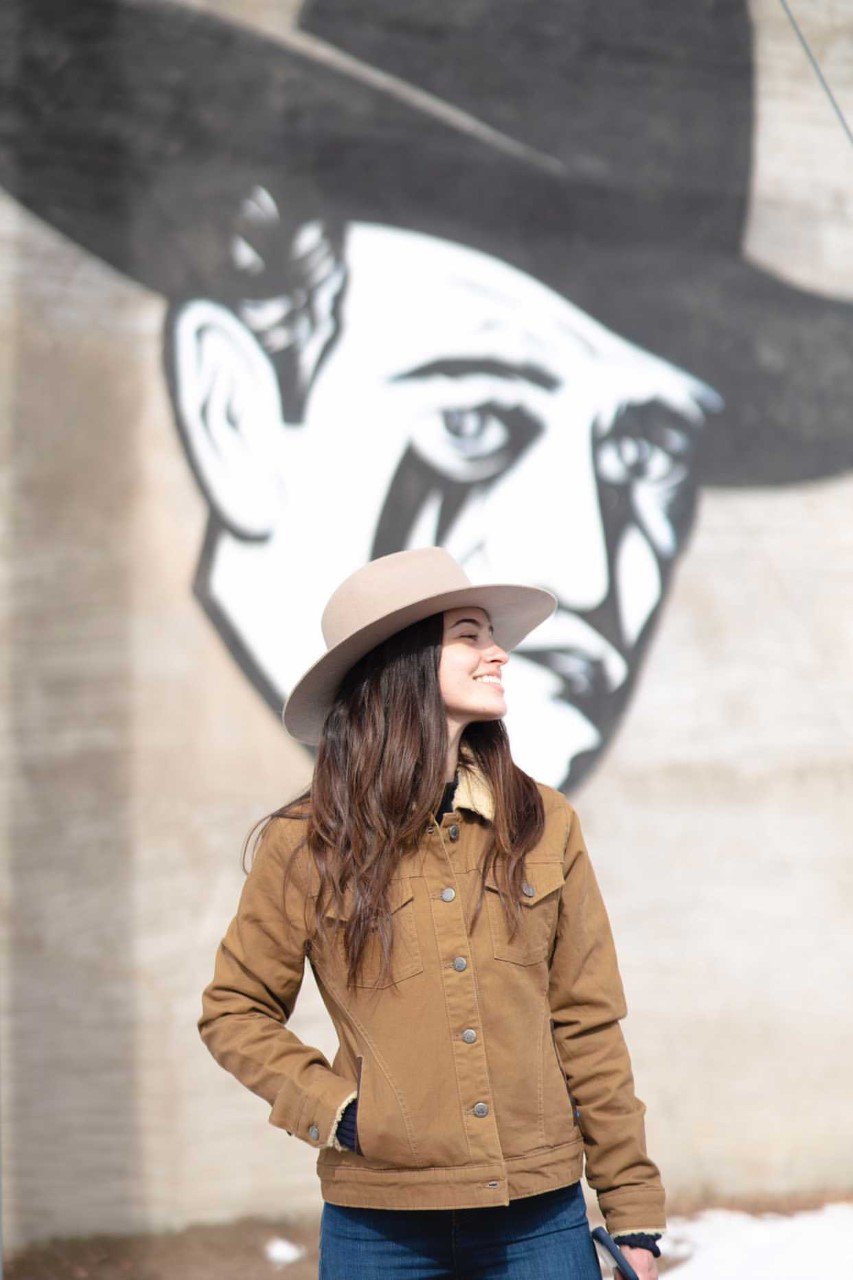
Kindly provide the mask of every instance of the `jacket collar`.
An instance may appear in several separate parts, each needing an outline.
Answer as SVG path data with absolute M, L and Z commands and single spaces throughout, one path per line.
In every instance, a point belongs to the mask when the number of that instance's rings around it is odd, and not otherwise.
M 477 813 L 491 822 L 494 817 L 494 801 L 491 786 L 487 777 L 473 761 L 466 761 L 460 758 L 459 763 L 459 780 L 452 801 L 454 808 L 464 807 Z

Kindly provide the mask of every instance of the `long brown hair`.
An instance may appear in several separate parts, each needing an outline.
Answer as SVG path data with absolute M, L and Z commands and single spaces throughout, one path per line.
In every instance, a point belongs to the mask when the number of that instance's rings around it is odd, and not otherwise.
M 326 715 L 310 787 L 263 819 L 253 847 L 253 853 L 272 819 L 285 816 L 306 822 L 300 849 L 306 844 L 319 874 L 320 887 L 314 904 L 317 933 L 326 941 L 329 934 L 328 908 L 342 909 L 346 887 L 352 885 L 355 905 L 343 931 L 349 985 L 353 984 L 362 964 L 366 945 L 374 929 L 381 940 L 383 978 L 387 975 L 393 939 L 387 892 L 389 882 L 402 858 L 417 846 L 440 803 L 444 788 L 448 737 L 446 713 L 438 679 L 444 629 L 443 612 L 438 612 L 401 630 L 373 648 L 347 672 Z M 491 844 L 487 847 L 472 925 L 481 913 L 485 879 L 493 865 L 512 937 L 518 927 L 525 853 L 537 843 L 544 830 L 544 805 L 535 781 L 513 762 L 503 719 L 469 722 L 460 739 L 460 762 L 473 762 L 489 783 L 495 802 Z

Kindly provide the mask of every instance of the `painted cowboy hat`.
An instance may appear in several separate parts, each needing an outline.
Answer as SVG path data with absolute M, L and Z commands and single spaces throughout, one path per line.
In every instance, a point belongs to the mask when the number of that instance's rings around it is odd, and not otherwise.
M 318 745 L 324 721 L 344 674 L 361 658 L 382 641 L 415 622 L 455 606 L 466 604 L 482 606 L 490 615 L 495 640 L 506 650 L 514 649 L 527 634 L 553 614 L 558 599 L 548 590 L 516 583 L 471 583 L 461 566 L 443 547 L 425 547 L 388 554 L 371 560 L 341 582 L 329 598 L 320 620 L 327 649 L 308 669 L 291 690 L 281 717 L 289 735 L 309 745 Z
M 741 256 L 749 196 L 753 125 L 753 41 L 746 0 L 719 6 L 699 0 L 660 0 L 653 6 L 622 0 L 595 6 L 581 0 L 403 5 L 397 0 L 316 0 L 302 8 L 299 27 L 272 40 L 184 5 L 48 0 L 8 0 L 0 9 L 0 75 L 5 103 L 0 126 L 0 181 L 20 202 L 108 263 L 173 301 L 199 296 L 230 304 L 288 291 L 288 236 L 311 217 L 337 227 L 358 220 L 410 229 L 465 244 L 502 259 L 550 287 L 615 332 L 703 379 L 723 399 L 696 441 L 695 476 L 700 485 L 777 485 L 837 474 L 853 465 L 849 417 L 853 307 L 790 285 Z M 233 253 L 241 204 L 258 185 L 271 192 L 281 216 L 279 247 L 245 246 L 242 260 Z

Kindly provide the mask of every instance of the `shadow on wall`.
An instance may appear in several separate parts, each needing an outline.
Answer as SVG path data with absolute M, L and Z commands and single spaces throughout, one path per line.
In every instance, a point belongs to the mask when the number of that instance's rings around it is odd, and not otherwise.
M 135 1082 L 138 1053 L 134 992 L 131 759 L 133 670 L 131 636 L 134 564 L 129 551 L 129 515 L 138 480 L 135 452 L 117 446 L 116 424 L 133 420 L 141 390 L 122 369 L 124 289 L 93 298 L 78 279 L 71 329 L 102 335 L 88 367 L 70 366 L 81 346 L 56 342 L 60 320 L 45 316 L 45 298 L 62 296 L 69 264 L 49 252 L 15 274 L 19 283 L 11 314 L 15 411 L 7 557 L 15 573 L 8 684 L 11 749 L 7 827 L 12 893 L 10 916 L 9 1029 L 5 1047 L 4 1167 L 3 1215 L 20 1239 L 42 1239 L 74 1225 L 80 1232 L 138 1225 L 143 1219 Z M 26 124 L 29 68 L 39 46 L 44 7 L 11 4 L 2 11 L 3 87 L 12 89 L 2 113 L 2 166 L 19 198 L 46 218 L 64 200 L 28 149 Z M 110 46 L 117 19 L 111 5 L 99 7 L 102 38 L 87 47 L 87 73 L 116 101 L 123 97 L 126 67 Z M 134 231 L 130 195 L 119 182 L 103 198 L 115 252 L 127 255 Z M 90 174 L 97 161 L 76 148 L 75 163 Z M 121 165 L 122 143 L 114 141 L 110 163 Z

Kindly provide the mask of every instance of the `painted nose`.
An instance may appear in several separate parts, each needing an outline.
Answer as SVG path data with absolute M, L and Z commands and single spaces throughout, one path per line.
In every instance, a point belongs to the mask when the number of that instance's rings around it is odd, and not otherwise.
M 592 450 L 592 422 L 553 421 L 489 494 L 480 513 L 490 571 L 511 580 L 518 577 L 528 581 L 533 565 L 537 582 L 553 591 L 564 606 L 585 610 L 598 606 L 607 594 L 609 580 L 606 543 Z

